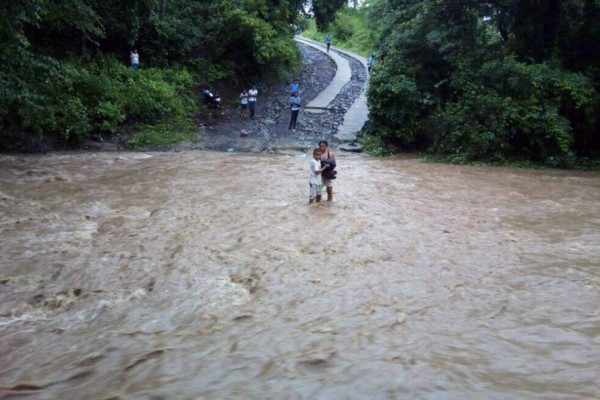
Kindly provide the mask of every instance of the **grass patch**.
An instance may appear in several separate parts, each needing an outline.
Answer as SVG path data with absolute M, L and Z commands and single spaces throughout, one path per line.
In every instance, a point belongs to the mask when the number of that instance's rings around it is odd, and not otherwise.
M 396 149 L 385 142 L 381 137 L 369 135 L 364 135 L 359 138 L 359 143 L 363 146 L 363 150 L 367 153 L 372 156 L 379 157 L 385 157 L 390 156 L 396 153 L 398 149 Z
M 127 150 L 142 150 L 152 148 L 159 148 L 194 139 L 196 136 L 196 130 L 192 122 L 186 122 L 182 123 L 163 123 L 155 125 L 137 125 L 137 130 L 133 135 L 126 143 Z

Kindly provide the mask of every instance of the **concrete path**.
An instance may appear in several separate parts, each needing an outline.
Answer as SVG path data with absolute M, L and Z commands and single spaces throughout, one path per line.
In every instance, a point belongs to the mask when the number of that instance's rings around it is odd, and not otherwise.
M 322 110 L 311 109 L 308 107 L 315 107 L 326 108 L 332 102 L 342 89 L 351 79 L 351 69 L 347 60 L 333 52 L 327 53 L 326 47 L 311 40 L 299 37 L 295 37 L 295 41 L 308 45 L 327 54 L 337 64 L 337 70 L 335 75 L 330 84 L 315 98 L 306 105 L 306 112 L 322 112 Z
M 314 99 L 306 105 L 309 107 L 326 107 L 337 95 L 341 90 L 345 84 L 349 82 L 351 78 L 351 70 L 347 60 L 335 53 L 340 52 L 358 60 L 367 70 L 367 60 L 362 56 L 340 49 L 331 46 L 328 54 L 325 45 L 309 39 L 301 37 L 295 37 L 296 41 L 310 46 L 322 51 L 332 58 L 337 66 L 337 71 L 335 76 L 330 85 Z M 343 122 L 334 136 L 337 141 L 344 143 L 354 143 L 357 139 L 357 135 L 364 126 L 368 119 L 368 109 L 365 87 L 362 92 L 345 114 Z M 308 108 L 306 111 L 315 111 Z

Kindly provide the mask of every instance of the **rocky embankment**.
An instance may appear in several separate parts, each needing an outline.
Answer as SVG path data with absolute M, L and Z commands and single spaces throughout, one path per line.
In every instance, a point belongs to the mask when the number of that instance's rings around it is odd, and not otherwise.
M 345 114 L 362 91 L 367 79 L 367 73 L 360 62 L 343 54 L 339 54 L 349 61 L 352 73 L 351 78 L 329 106 L 329 110 L 319 113 L 313 113 L 301 109 L 295 132 L 288 129 L 290 115 L 289 108 L 289 83 L 270 88 L 267 93 L 259 93 L 255 120 L 240 115 L 238 109 L 224 111 L 224 115 L 214 124 L 200 126 L 197 140 L 176 146 L 173 150 L 194 149 L 220 151 L 282 153 L 307 149 L 313 147 L 322 139 L 328 140 L 335 149 L 334 136 L 342 123 Z M 304 57 L 304 66 L 297 77 L 300 85 L 303 104 L 307 103 L 328 86 L 335 73 L 336 65 L 326 54 L 307 45 L 299 44 Z
M 144 149 L 150 151 L 170 151 L 201 150 L 260 153 L 283 153 L 303 151 L 316 146 L 319 140 L 326 139 L 334 150 L 340 143 L 334 137 L 344 120 L 344 116 L 361 93 L 368 79 L 367 73 L 363 65 L 355 59 L 338 52 L 338 55 L 348 60 L 351 71 L 351 77 L 325 111 L 316 113 L 301 109 L 295 131 L 288 130 L 290 117 L 289 104 L 289 82 L 266 88 L 258 96 L 255 119 L 250 119 L 248 115 L 241 115 L 239 108 L 234 94 L 223 100 L 225 104 L 221 110 L 206 112 L 198 123 L 198 133 L 194 140 L 172 145 L 157 147 L 153 146 Z M 303 55 L 304 66 L 296 77 L 300 85 L 303 106 L 307 104 L 329 86 L 336 72 L 336 63 L 326 54 L 306 44 L 297 43 Z M 128 135 L 119 135 L 101 142 L 89 140 L 82 145 L 82 150 L 101 151 L 123 151 Z M 65 146 L 59 143 L 45 142 L 34 145 L 23 138 L 24 147 L 15 146 L 14 151 L 40 152 L 44 153 L 50 150 L 61 149 Z

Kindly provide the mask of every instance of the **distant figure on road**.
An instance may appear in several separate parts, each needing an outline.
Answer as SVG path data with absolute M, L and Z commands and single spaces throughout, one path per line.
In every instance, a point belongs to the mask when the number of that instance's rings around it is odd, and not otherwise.
M 327 34 L 326 38 L 327 52 L 329 52 L 331 43 L 332 43 L 332 36 L 329 32 L 329 34 Z
M 373 67 L 376 63 L 377 61 L 374 53 L 373 52 L 368 60 L 367 65 L 368 63 L 368 71 L 370 74 Z
M 249 97 L 248 93 L 244 88 L 241 93 L 240 96 L 241 114 L 244 115 L 247 109 L 248 103 L 248 97 Z
M 296 93 L 300 94 L 300 90 L 298 81 L 296 80 L 298 79 L 293 79 L 292 83 L 290 87 L 290 94 L 292 94 Z
M 291 97 L 290 99 L 290 103 L 291 117 L 289 127 L 292 131 L 295 131 L 295 127 L 296 125 L 297 119 L 301 105 L 301 99 L 298 93 L 299 92 L 294 92 Z
M 255 110 L 257 98 L 258 90 L 257 92 L 256 86 L 252 86 L 248 93 L 248 107 L 250 111 L 250 118 L 254 119 L 255 115 Z
M 131 66 L 134 71 L 137 71 L 139 68 L 139 55 L 137 51 L 138 50 L 134 48 L 131 52 L 130 55 Z

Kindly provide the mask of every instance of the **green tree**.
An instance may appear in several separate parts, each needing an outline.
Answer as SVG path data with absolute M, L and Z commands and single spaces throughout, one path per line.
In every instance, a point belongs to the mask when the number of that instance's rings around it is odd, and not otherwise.
M 379 135 L 408 148 L 426 150 L 458 161 L 477 160 L 499 161 L 514 158 L 524 158 L 555 165 L 566 165 L 575 154 L 587 156 L 600 154 L 600 142 L 594 132 L 598 131 L 598 117 L 594 111 L 599 105 L 598 58 L 578 58 L 576 44 L 587 49 L 587 41 L 599 42 L 598 31 L 594 30 L 592 20 L 598 11 L 598 5 L 590 1 L 559 2 L 554 0 L 539 1 L 509 0 L 491 2 L 455 1 L 434 1 L 424 2 L 389 0 L 384 4 L 385 10 L 380 39 L 382 61 L 374 73 L 368 90 L 374 128 Z
M 336 13 L 346 4 L 346 0 L 312 0 L 312 10 L 317 26 L 318 30 L 322 32 L 326 30 L 330 23 L 334 21 Z

